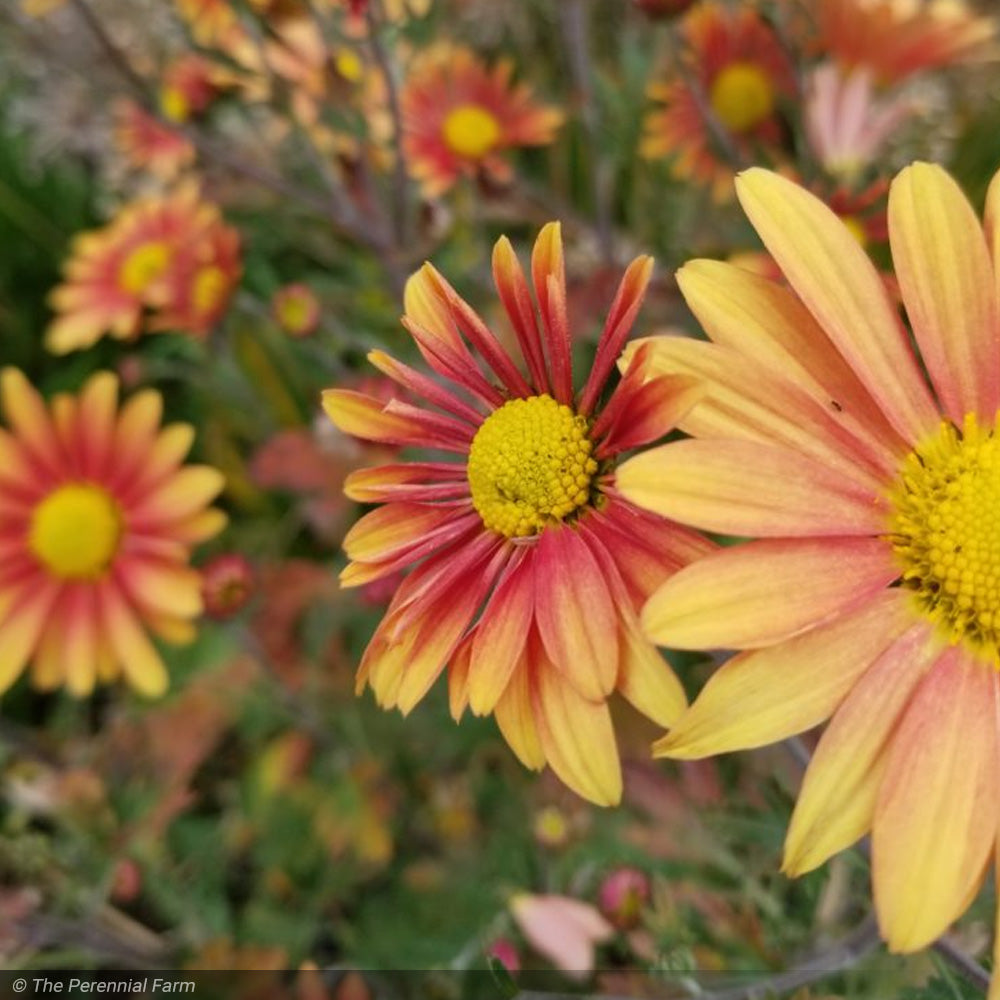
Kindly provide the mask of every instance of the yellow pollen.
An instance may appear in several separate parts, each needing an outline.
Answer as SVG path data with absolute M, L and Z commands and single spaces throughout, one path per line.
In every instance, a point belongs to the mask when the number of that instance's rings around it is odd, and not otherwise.
M 225 272 L 217 266 L 209 265 L 199 269 L 195 277 L 192 298 L 195 309 L 199 314 L 206 314 L 215 310 L 219 305 L 227 291 L 228 281 Z
M 345 80 L 350 83 L 356 83 L 361 80 L 364 72 L 364 65 L 358 54 L 352 49 L 345 47 L 340 47 L 334 52 L 333 61 L 337 73 Z
M 599 465 L 592 455 L 593 445 L 588 436 L 588 422 L 546 394 L 508 402 L 489 416 L 478 430 L 470 449 L 467 471 L 473 502 L 486 527 L 511 538 L 537 534 L 553 521 L 566 519 L 591 501 L 591 482 Z
M 480 159 L 495 148 L 501 137 L 500 123 L 491 112 L 480 106 L 472 104 L 459 105 L 447 115 L 443 124 L 443 137 L 446 144 L 453 153 L 471 159 Z
M 35 507 L 30 520 L 28 543 L 30 550 L 53 575 L 62 579 L 96 579 L 106 571 L 116 553 L 121 533 L 122 520 L 118 504 L 106 491 L 95 485 L 84 483 L 73 483 L 56 488 Z
M 979 427 L 974 414 L 967 414 L 961 433 L 952 423 L 944 423 L 937 434 L 908 455 L 891 495 L 890 539 L 902 570 L 902 585 L 913 590 L 922 611 L 937 624 L 953 643 L 964 641 L 980 653 L 988 654 L 1000 668 L 1000 440 L 996 427 L 986 430 Z
M 765 71 L 753 62 L 737 61 L 726 66 L 716 77 L 710 89 L 710 103 L 716 115 L 726 128 L 735 133 L 750 132 L 770 116 L 774 109 L 775 97 L 773 85 Z
M 160 92 L 160 105 L 162 113 L 168 120 L 177 124 L 184 124 L 191 117 L 191 105 L 184 93 L 178 86 L 166 86 Z
M 170 247 L 162 241 L 152 241 L 140 245 L 130 252 L 120 266 L 118 276 L 121 287 L 130 294 L 139 295 L 143 293 L 164 274 L 170 263 L 172 252 Z

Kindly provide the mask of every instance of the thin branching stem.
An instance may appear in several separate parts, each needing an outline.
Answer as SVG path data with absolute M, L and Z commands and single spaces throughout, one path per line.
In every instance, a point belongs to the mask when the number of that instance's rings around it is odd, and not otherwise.
M 597 237 L 602 258 L 607 265 L 614 262 L 614 246 L 611 213 L 611 194 L 612 176 L 609 165 L 601 154 L 603 145 L 599 132 L 598 113 L 594 93 L 587 0 L 564 0 L 560 8 L 564 40 L 580 119 L 591 154 L 587 159 L 589 177 L 592 194 Z

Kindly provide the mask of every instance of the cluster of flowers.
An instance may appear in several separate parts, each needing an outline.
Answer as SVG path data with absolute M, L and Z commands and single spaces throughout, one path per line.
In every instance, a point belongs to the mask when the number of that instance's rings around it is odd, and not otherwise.
M 913 75 L 981 54 L 993 42 L 993 23 L 951 3 L 920 6 L 886 0 L 821 0 L 813 35 L 818 62 L 802 85 L 778 35 L 753 7 L 701 2 L 683 16 L 680 70 L 649 91 L 663 106 L 646 120 L 645 155 L 670 157 L 677 172 L 728 195 L 735 165 L 753 159 L 784 165 L 785 104 L 805 90 L 807 133 L 838 212 L 787 177 L 755 167 L 740 174 L 734 190 L 774 263 L 770 277 L 722 261 L 694 260 L 678 273 L 679 288 L 710 340 L 664 335 L 627 343 L 653 272 L 652 259 L 639 256 L 624 273 L 583 386 L 574 385 L 562 236 L 557 223 L 541 230 L 526 274 L 506 238 L 495 244 L 492 271 L 519 360 L 430 263 L 407 281 L 404 323 L 435 377 L 374 350 L 369 359 L 408 399 L 335 388 L 324 393 L 323 409 L 343 433 L 393 447 L 431 447 L 458 460 L 396 461 L 351 475 L 346 495 L 374 507 L 346 535 L 344 587 L 403 578 L 361 661 L 357 680 L 385 707 L 410 712 L 445 672 L 452 716 L 492 714 L 517 757 L 532 770 L 548 766 L 576 793 L 601 806 L 619 803 L 624 786 L 609 702 L 616 693 L 669 732 L 654 745 L 655 755 L 687 759 L 781 740 L 831 719 L 808 770 L 786 843 L 785 871 L 802 874 L 871 831 L 876 911 L 890 947 L 910 951 L 932 942 L 969 904 L 997 847 L 1000 744 L 1000 444 L 1000 180 L 991 187 L 984 225 L 943 170 L 919 163 L 891 184 L 885 223 L 909 328 L 862 245 L 853 213 L 871 200 L 842 200 L 913 106 L 898 88 Z M 8 430 L 0 436 L 0 691 L 30 666 L 35 684 L 83 693 L 121 674 L 147 695 L 163 691 L 167 674 L 147 632 L 184 642 L 203 606 L 200 577 L 188 568 L 191 547 L 220 530 L 224 516 L 208 506 L 223 485 L 214 469 L 182 466 L 193 431 L 161 424 L 160 394 L 144 389 L 119 409 L 116 378 L 101 372 L 80 393 L 44 403 L 19 372 L 6 370 L 0 386 Z M 228 74 L 198 58 L 166 73 L 159 114 L 125 105 L 118 137 L 135 161 L 170 179 L 194 160 L 194 147 L 175 129 L 229 88 L 262 103 L 287 93 L 291 116 L 321 150 L 346 162 L 359 151 L 319 113 L 335 88 L 352 89 L 357 110 L 376 121 L 394 99 L 364 59 L 365 3 L 317 5 L 343 17 L 344 47 L 331 50 L 304 6 L 251 0 L 273 30 L 260 41 L 225 0 L 176 0 L 196 42 L 225 56 Z M 240 274 L 239 238 L 191 181 L 128 205 L 106 228 L 77 238 L 46 343 L 57 354 L 166 328 L 203 337 L 221 318 Z M 447 44 L 414 55 L 398 100 L 401 165 L 434 198 L 465 178 L 502 183 L 512 175 L 505 149 L 552 142 L 563 113 L 538 103 L 505 62 L 490 68 L 469 50 Z M 692 704 L 658 648 L 735 651 Z M 274 300 L 275 317 L 289 333 L 308 334 L 319 320 L 314 296 L 292 285 Z M 677 429 L 688 436 L 617 464 L 620 457 Z M 703 531 L 751 540 L 722 548 Z
M 939 167 L 917 163 L 895 178 L 889 197 L 889 235 L 915 348 L 877 271 L 849 229 L 815 196 L 778 174 L 754 167 L 736 181 L 740 202 L 783 273 L 780 283 L 723 261 L 693 260 L 679 272 L 679 286 L 711 342 L 666 335 L 634 342 L 624 354 L 621 380 L 601 405 L 602 393 L 642 301 L 652 262 L 641 257 L 629 267 L 609 313 L 593 367 L 580 391 L 572 389 L 562 247 L 557 225 L 542 230 L 530 262 L 536 302 L 506 239 L 494 248 L 494 276 L 523 359 L 525 375 L 474 311 L 429 264 L 409 281 L 404 322 L 430 366 L 453 390 L 376 351 L 371 362 L 435 410 L 333 388 L 324 397 L 325 410 L 340 428 L 371 440 L 454 452 L 460 462 L 397 463 L 356 473 L 346 486 L 353 499 L 378 505 L 347 536 L 343 585 L 356 586 L 414 563 L 365 653 L 357 679 L 384 705 L 409 712 L 446 669 L 453 716 L 492 713 L 516 755 L 531 769 L 549 765 L 566 784 L 596 804 L 617 804 L 623 787 L 608 701 L 615 691 L 670 730 L 654 747 L 656 755 L 690 759 L 782 740 L 832 718 L 807 772 L 786 845 L 785 871 L 802 874 L 871 831 L 875 904 L 891 948 L 911 951 L 934 941 L 968 906 L 997 847 L 1000 627 L 1000 439 L 995 435 L 1000 407 L 1000 174 L 990 189 L 984 230 L 955 182 Z M 653 643 L 680 649 L 737 650 L 692 705 Z M 677 426 L 690 436 L 615 465 L 617 457 Z M 721 549 L 692 528 L 755 540 Z
M 175 330 L 204 337 L 223 316 L 241 272 L 239 235 L 222 220 L 218 207 L 203 200 L 196 184 L 187 183 L 164 195 L 146 197 L 129 204 L 104 228 L 77 236 L 65 268 L 65 282 L 52 291 L 50 303 L 59 314 L 46 333 L 46 346 L 58 355 L 90 346 L 106 334 L 125 341 L 145 331 Z

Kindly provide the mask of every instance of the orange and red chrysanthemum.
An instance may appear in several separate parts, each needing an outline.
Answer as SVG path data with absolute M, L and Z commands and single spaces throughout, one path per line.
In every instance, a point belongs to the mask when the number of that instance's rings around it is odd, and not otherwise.
M 49 302 L 58 314 L 46 332 L 46 346 L 59 354 L 90 346 L 106 334 L 128 340 L 141 332 L 174 329 L 196 335 L 206 334 L 220 319 L 240 274 L 239 236 L 223 222 L 218 207 L 202 200 L 196 184 L 185 184 L 166 196 L 152 196 L 128 204 L 106 227 L 77 236 L 64 268 L 65 282 L 52 291 Z
M 642 155 L 651 158 L 671 158 L 675 174 L 709 185 L 716 201 L 732 197 L 733 156 L 720 147 L 720 137 L 713 134 L 712 125 L 725 131 L 723 140 L 732 146 L 736 156 L 745 159 L 765 148 L 776 151 L 783 134 L 777 108 L 780 100 L 794 95 L 793 70 L 774 32 L 750 5 L 729 9 L 712 0 L 704 0 L 686 14 L 679 27 L 687 72 L 650 85 L 649 96 L 665 105 L 646 116 Z
M 994 18 L 979 14 L 960 0 L 819 0 L 816 11 L 819 48 L 846 68 L 867 68 L 881 84 L 898 82 L 917 72 L 937 69 L 997 54 L 995 46 L 996 26 Z
M 45 690 L 64 686 L 78 697 L 121 676 L 144 695 L 159 695 L 167 687 L 167 672 L 148 632 L 174 643 L 189 642 L 195 635 L 193 620 L 202 612 L 201 578 L 188 564 L 191 547 L 217 533 L 226 521 L 222 512 L 208 506 L 224 484 L 221 474 L 207 466 L 182 466 L 195 434 L 189 425 L 173 424 L 161 429 L 162 399 L 154 390 L 142 390 L 118 408 L 118 379 L 105 371 L 92 376 L 78 395 L 59 394 L 47 405 L 19 370 L 7 368 L 0 375 L 0 398 L 8 430 L 0 429 L 0 689 L 9 689 L 30 662 L 32 684 Z
M 685 704 L 683 691 L 670 669 L 639 631 L 636 608 L 674 570 L 712 548 L 710 542 L 623 501 L 615 486 L 615 457 L 665 434 L 694 399 L 689 379 L 647 377 L 647 352 L 641 350 L 605 405 L 599 400 L 644 296 L 653 261 L 642 256 L 628 268 L 608 316 L 592 370 L 581 392 L 573 392 L 562 245 L 558 224 L 544 227 L 533 250 L 532 274 L 541 322 L 537 318 L 528 285 L 508 239 L 494 247 L 493 275 L 526 365 L 524 374 L 476 313 L 429 263 L 407 284 L 404 322 L 433 371 L 459 388 L 458 392 L 377 350 L 368 355 L 377 368 L 436 408 L 432 411 L 395 400 L 386 403 L 350 390 L 330 390 L 323 395 L 326 412 L 342 431 L 382 443 L 428 447 L 458 456 L 460 461 L 400 462 L 351 474 L 345 489 L 358 502 L 382 504 L 359 521 L 343 542 L 351 562 L 340 579 L 355 587 L 412 566 L 364 654 L 358 688 L 371 685 L 380 704 L 410 712 L 447 665 L 452 713 L 493 714 L 511 747 L 525 765 L 539 770 L 547 762 L 566 784 L 595 803 L 613 804 L 621 795 L 621 773 L 607 701 L 615 689 L 653 720 L 673 720 Z
M 429 197 L 444 193 L 462 176 L 484 175 L 499 182 L 510 178 L 511 169 L 502 152 L 515 147 L 550 144 L 564 117 L 559 110 L 536 103 L 527 85 L 512 84 L 513 64 L 504 59 L 490 70 L 470 49 L 440 43 L 417 56 L 408 74 L 400 96 L 403 121 L 403 147 L 409 169 Z
M 896 177 L 889 194 L 889 237 L 909 331 L 877 271 L 847 228 L 815 197 L 781 176 L 753 168 L 736 181 L 740 202 L 789 284 L 785 287 L 716 261 L 692 261 L 679 272 L 679 286 L 713 343 L 664 337 L 650 347 L 652 372 L 702 377 L 705 396 L 680 425 L 694 437 L 637 456 L 619 470 L 618 486 L 633 502 L 690 525 L 755 540 L 719 550 L 671 577 L 643 609 L 646 634 L 671 647 L 738 649 L 656 748 L 659 754 L 688 759 L 780 740 L 832 717 L 808 769 L 786 842 L 784 868 L 793 875 L 808 871 L 871 830 L 874 898 L 882 930 L 892 950 L 916 950 L 937 938 L 971 901 L 995 852 L 1000 814 L 1000 496 L 1000 174 L 989 189 L 985 233 L 956 183 L 939 167 L 916 163 Z
M 115 142 L 128 163 L 133 167 L 146 170 L 165 181 L 173 180 L 195 160 L 195 149 L 184 135 L 159 120 L 134 101 L 124 98 L 116 105 Z

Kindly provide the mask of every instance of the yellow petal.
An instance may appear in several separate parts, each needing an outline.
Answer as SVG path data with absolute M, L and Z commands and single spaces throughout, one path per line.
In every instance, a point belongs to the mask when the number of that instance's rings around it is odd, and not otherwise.
M 887 591 L 857 611 L 781 644 L 733 657 L 713 674 L 689 710 L 676 723 L 668 734 L 654 745 L 654 755 L 688 760 L 770 744 L 804 731 L 828 719 L 865 670 L 912 621 L 912 610 L 898 591 Z
M 893 425 L 907 442 L 917 442 L 937 428 L 939 417 L 882 280 L 862 248 L 837 216 L 813 195 L 785 177 L 760 168 L 751 168 L 737 177 L 737 193 L 744 210 L 795 291 L 832 340 Z
M 534 711 L 532 707 L 527 660 L 523 657 L 495 707 L 494 715 L 501 732 L 509 745 L 522 764 L 531 770 L 541 770 L 546 761 L 535 720 Z
M 934 641 L 930 625 L 922 621 L 907 631 L 872 664 L 844 700 L 823 735 L 805 775 L 785 843 L 783 871 L 796 876 L 816 868 L 836 852 L 850 845 L 870 829 L 878 787 L 885 767 L 885 751 L 895 725 L 914 688 L 941 650 Z
M 610 715 L 606 703 L 587 700 L 549 664 L 537 661 L 533 666 L 533 704 L 535 720 L 546 759 L 558 777 L 573 791 L 597 805 L 610 806 L 619 804 L 622 792 L 621 769 Z
M 44 630 L 51 609 L 58 595 L 59 585 L 53 582 L 45 584 L 9 608 L 0 627 L 0 692 L 6 691 L 18 678 L 35 649 Z
M 872 831 L 872 868 L 874 899 L 880 927 L 891 951 L 912 951 L 932 943 L 961 914 L 982 879 L 996 841 L 1000 806 L 996 792 L 1000 776 L 998 764 L 998 679 L 995 671 L 957 646 L 948 650 L 920 683 L 891 741 L 885 772 L 880 787 Z
M 880 409 L 816 321 L 789 288 L 730 263 L 713 260 L 691 260 L 676 275 L 686 301 L 713 342 L 731 348 L 780 374 L 838 413 L 838 418 L 885 456 L 890 472 L 906 446 L 886 421 Z
M 682 649 L 755 648 L 776 644 L 830 620 L 870 599 L 899 575 L 889 546 L 879 538 L 839 538 L 835 539 L 764 540 L 717 551 L 684 568 L 665 582 L 646 604 L 642 614 L 643 631 L 658 644 Z
M 741 441 L 683 440 L 644 452 L 622 465 L 616 473 L 616 485 L 631 502 L 676 521 L 706 530 L 739 536 L 770 537 L 875 534 L 884 529 L 886 505 L 870 488 L 784 447 Z
M 892 183 L 888 204 L 889 231 L 893 260 L 910 324 L 932 382 L 946 412 L 959 427 L 967 412 L 974 411 L 985 424 L 993 421 L 1000 402 L 1000 333 L 993 270 L 981 226 L 959 185 L 939 166 L 918 162 L 904 169 Z
M 100 600 L 105 634 L 119 666 L 132 687 L 145 697 L 158 697 L 165 693 L 169 682 L 165 667 L 159 654 L 132 610 L 113 585 L 107 584 L 100 589 Z

